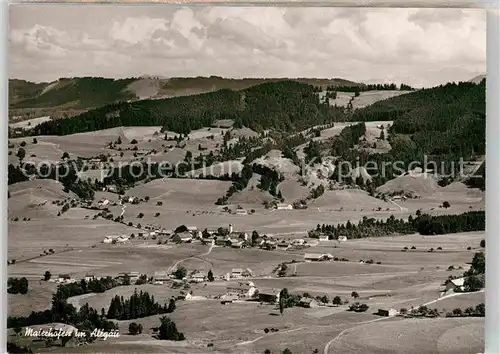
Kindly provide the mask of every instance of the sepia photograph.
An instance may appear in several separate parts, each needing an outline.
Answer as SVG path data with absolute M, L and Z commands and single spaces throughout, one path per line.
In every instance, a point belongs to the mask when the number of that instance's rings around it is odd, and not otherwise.
M 485 352 L 485 290 L 486 56 L 486 12 L 481 9 L 137 5 L 15 4 L 9 6 L 8 53 L 8 135 L 7 346 L 7 353 L 346 354 L 472 354 Z

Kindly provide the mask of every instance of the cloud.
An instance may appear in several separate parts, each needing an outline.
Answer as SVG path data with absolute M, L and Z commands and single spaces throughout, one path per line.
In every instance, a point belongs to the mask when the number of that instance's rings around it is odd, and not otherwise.
M 474 10 L 446 9 L 437 10 L 407 9 L 330 8 L 226 7 L 144 7 L 96 7 L 93 13 L 87 10 L 85 19 L 94 14 L 93 24 L 87 25 L 77 15 L 79 7 L 53 6 L 53 12 L 26 13 L 23 18 L 21 7 L 12 23 L 10 46 L 12 67 L 11 75 L 34 80 L 53 80 L 70 72 L 77 75 L 101 75 L 113 77 L 124 77 L 146 73 L 164 76 L 204 76 L 215 75 L 237 77 L 300 77 L 341 77 L 358 81 L 374 80 L 385 81 L 389 76 L 393 81 L 430 86 L 452 79 L 461 80 L 485 71 L 486 43 L 484 11 Z M 74 23 L 62 20 L 70 16 Z

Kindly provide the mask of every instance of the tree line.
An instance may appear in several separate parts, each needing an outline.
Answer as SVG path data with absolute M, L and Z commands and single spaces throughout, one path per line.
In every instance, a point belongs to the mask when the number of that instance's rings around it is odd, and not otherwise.
M 401 83 L 399 87 L 394 83 L 389 84 L 366 84 L 354 86 L 339 86 L 331 85 L 327 86 L 326 91 L 347 92 L 360 92 L 376 90 L 380 91 L 385 90 L 392 90 L 411 91 L 416 90 L 409 85 Z
M 121 296 L 116 295 L 111 301 L 108 309 L 107 316 L 108 319 L 128 320 L 133 319 L 150 316 L 158 314 L 170 313 L 175 310 L 175 300 L 171 298 L 168 306 L 167 304 L 161 305 L 155 301 L 154 296 L 149 294 L 148 292 L 143 292 L 142 290 L 138 293 L 136 288 L 133 295 L 131 295 L 129 299 L 125 299 Z
M 325 234 L 329 236 L 329 239 L 335 239 L 341 236 L 345 236 L 349 239 L 384 236 L 394 234 L 408 234 L 419 233 L 423 235 L 432 235 L 476 231 L 480 231 L 485 229 L 485 211 L 472 211 L 457 215 L 446 215 L 432 216 L 425 214 L 419 215 L 415 218 L 410 215 L 407 221 L 401 219 L 397 219 L 392 215 L 384 221 L 373 218 L 364 217 L 357 225 L 349 221 L 345 224 L 331 225 L 317 225 L 316 229 L 309 231 L 309 237 L 318 238 L 320 234 Z

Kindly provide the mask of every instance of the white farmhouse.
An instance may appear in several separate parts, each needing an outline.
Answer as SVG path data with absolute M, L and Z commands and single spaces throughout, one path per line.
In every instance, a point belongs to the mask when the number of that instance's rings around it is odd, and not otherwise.
M 290 204 L 283 203 L 279 203 L 277 204 L 276 205 L 276 209 L 279 210 L 292 210 L 293 208 L 294 207 Z

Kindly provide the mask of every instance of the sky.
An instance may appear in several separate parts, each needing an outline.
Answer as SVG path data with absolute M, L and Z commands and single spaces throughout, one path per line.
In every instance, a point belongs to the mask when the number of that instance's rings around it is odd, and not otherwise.
M 238 78 L 253 77 L 294 78 L 298 77 L 339 78 L 366 83 L 403 82 L 417 87 L 437 85 L 452 81 L 465 81 L 486 71 L 486 24 L 485 11 L 478 9 L 425 9 L 250 7 L 179 7 L 169 6 L 27 5 L 10 5 L 9 77 L 38 82 L 50 82 L 62 77 L 93 76 L 120 78 L 147 75 L 168 77 L 217 76 Z

